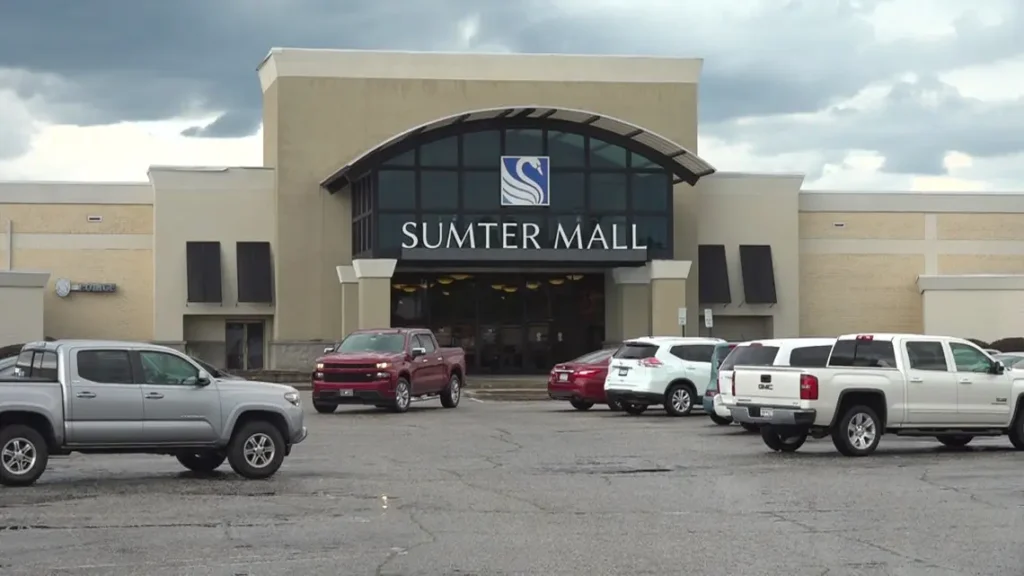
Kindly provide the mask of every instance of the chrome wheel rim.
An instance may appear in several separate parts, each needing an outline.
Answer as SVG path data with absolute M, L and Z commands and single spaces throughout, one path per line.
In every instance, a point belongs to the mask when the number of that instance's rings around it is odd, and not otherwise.
M 396 404 L 401 408 L 406 407 L 409 403 L 410 398 L 409 393 L 408 385 L 403 382 L 398 384 L 396 391 Z
M 452 376 L 449 386 L 450 395 L 452 400 L 456 402 L 459 400 L 461 391 L 459 378 L 456 376 Z
M 871 446 L 877 436 L 877 428 L 874 420 L 868 415 L 864 413 L 858 413 L 851 418 L 847 428 L 847 434 L 851 445 L 858 450 L 864 450 Z
M 672 406 L 676 411 L 683 412 L 689 409 L 691 405 L 691 400 L 689 392 L 683 388 L 679 388 L 673 392 L 671 400 Z
M 0 451 L 0 462 L 5 470 L 12 475 L 23 475 L 29 472 L 34 466 L 37 460 L 37 454 L 35 446 L 31 442 L 24 438 L 19 438 L 10 439 Z
M 272 461 L 276 452 L 273 440 L 266 433 L 257 433 L 252 435 L 246 440 L 243 450 L 245 459 L 248 464 L 255 468 L 264 468 L 269 465 Z

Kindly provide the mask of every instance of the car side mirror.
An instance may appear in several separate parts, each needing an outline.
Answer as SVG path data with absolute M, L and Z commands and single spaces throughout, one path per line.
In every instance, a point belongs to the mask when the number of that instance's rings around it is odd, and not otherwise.
M 1004 374 L 1006 369 L 1005 365 L 1003 365 L 1001 361 L 994 361 L 991 369 L 991 373 L 996 375 L 1000 375 Z
M 411 355 L 413 359 L 417 358 L 426 354 L 425 348 L 421 347 L 415 347 L 411 349 Z
M 194 385 L 198 387 L 203 387 L 208 386 L 212 382 L 212 378 L 210 374 L 205 371 L 201 370 L 195 380 Z
M 328 354 L 329 354 L 334 352 L 334 346 L 329 346 L 324 348 L 323 353 Z

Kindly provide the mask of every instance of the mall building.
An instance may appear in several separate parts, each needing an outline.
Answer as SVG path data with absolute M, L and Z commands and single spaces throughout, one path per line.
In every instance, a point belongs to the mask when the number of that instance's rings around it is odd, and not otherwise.
M 148 182 L 125 184 L 73 183 L 0 183 L 0 257 L 4 344 L 45 336 L 143 340 L 175 346 L 229 369 L 306 369 L 325 345 L 358 328 L 425 326 L 436 331 L 443 345 L 464 346 L 473 373 L 534 373 L 598 347 L 641 335 L 713 335 L 731 339 L 831 335 L 855 331 L 934 332 L 989 339 L 1021 335 L 1024 305 L 1024 195 L 814 192 L 802 190 L 802 175 L 721 173 L 698 150 L 699 59 L 585 56 L 450 54 L 273 49 L 258 69 L 263 92 L 264 159 L 262 167 L 151 167 Z

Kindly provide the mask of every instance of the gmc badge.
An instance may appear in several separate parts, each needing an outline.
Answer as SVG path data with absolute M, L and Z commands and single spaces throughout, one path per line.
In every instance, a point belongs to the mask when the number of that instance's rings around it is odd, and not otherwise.
M 758 388 L 760 390 L 772 390 L 773 388 L 772 384 L 759 383 Z

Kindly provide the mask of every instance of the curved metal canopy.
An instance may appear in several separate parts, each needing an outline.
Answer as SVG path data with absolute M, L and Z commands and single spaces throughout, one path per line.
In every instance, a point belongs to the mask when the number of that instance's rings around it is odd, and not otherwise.
M 506 108 L 494 108 L 462 113 L 437 119 L 399 134 L 366 151 L 346 164 L 322 182 L 321 186 L 333 192 L 349 184 L 353 175 L 363 172 L 360 167 L 379 151 L 399 145 L 418 136 L 459 124 L 504 119 L 557 121 L 585 126 L 627 139 L 648 149 L 666 159 L 680 181 L 685 181 L 693 185 L 702 177 L 713 174 L 716 170 L 712 165 L 680 145 L 665 137 L 636 125 L 610 116 L 579 110 L 549 107 L 510 107 Z

